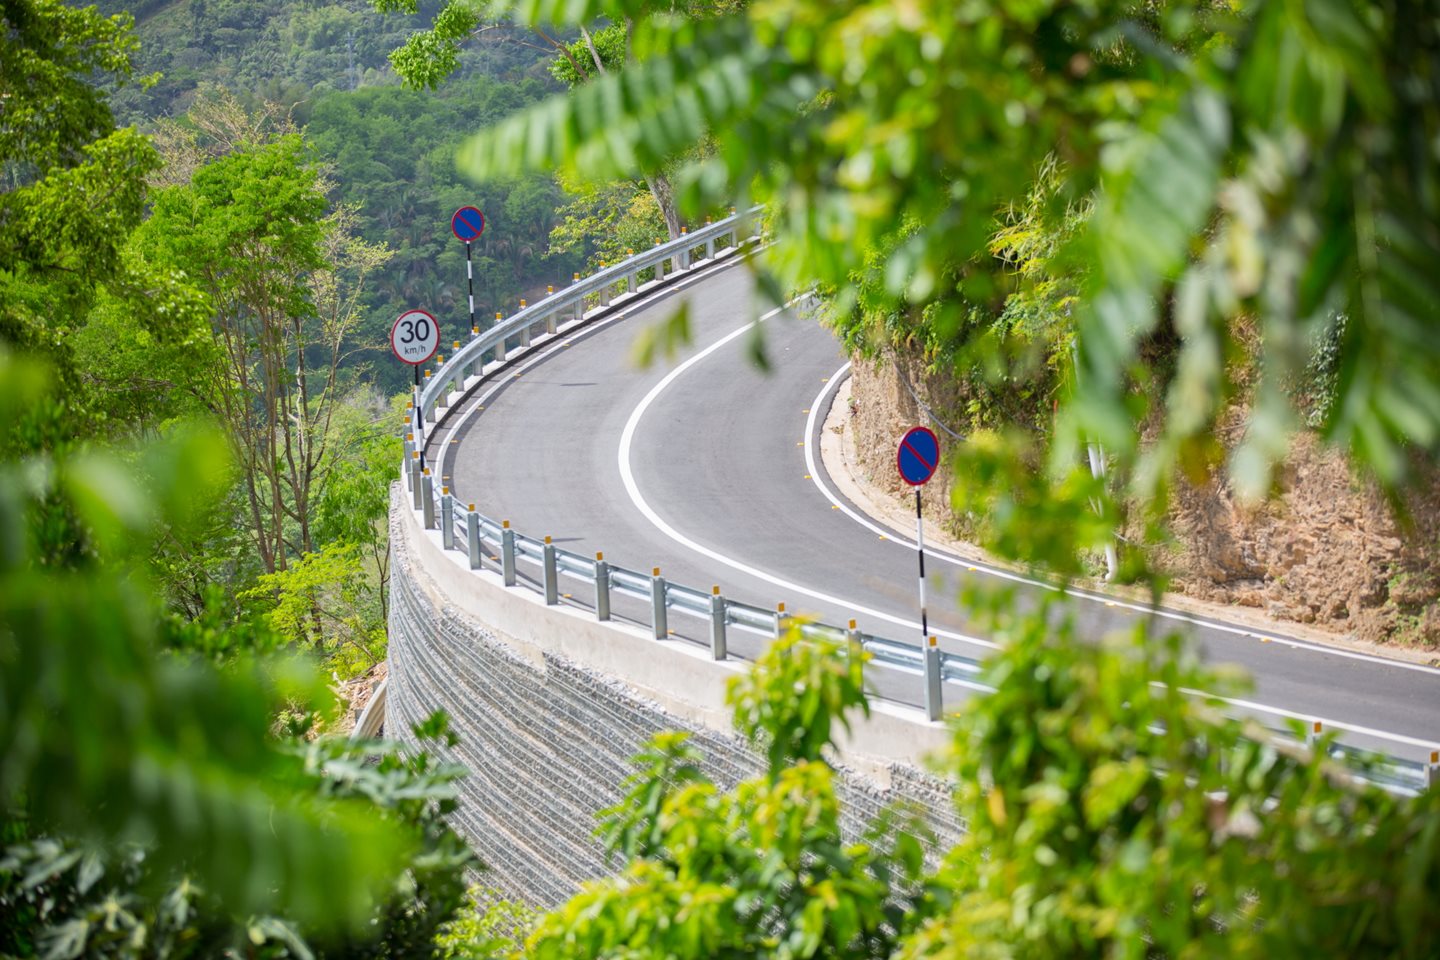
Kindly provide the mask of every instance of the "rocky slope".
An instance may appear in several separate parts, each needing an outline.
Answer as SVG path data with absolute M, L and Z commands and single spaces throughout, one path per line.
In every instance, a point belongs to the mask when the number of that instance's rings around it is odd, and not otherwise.
M 1169 516 L 1174 543 L 1155 549 L 1154 562 L 1173 576 L 1172 590 L 1202 600 L 1256 609 L 1272 618 L 1309 625 L 1358 640 L 1440 649 L 1440 485 L 1432 474 L 1405 503 L 1406 523 L 1371 484 L 1355 478 L 1345 457 L 1302 435 L 1283 467 L 1278 497 L 1254 509 L 1239 504 L 1222 476 L 1201 487 L 1181 484 Z M 931 378 L 902 358 L 876 363 L 857 359 L 852 369 L 850 425 L 856 447 L 860 478 L 899 497 L 902 491 L 894 466 L 895 442 L 912 425 L 927 424 L 949 441 L 935 420 L 962 431 L 963 389 L 947 378 Z M 970 533 L 965 520 L 948 511 L 950 477 L 937 477 L 927 501 L 957 537 Z M 1221 440 L 1233 445 L 1245 430 L 1244 411 L 1236 410 L 1225 425 Z

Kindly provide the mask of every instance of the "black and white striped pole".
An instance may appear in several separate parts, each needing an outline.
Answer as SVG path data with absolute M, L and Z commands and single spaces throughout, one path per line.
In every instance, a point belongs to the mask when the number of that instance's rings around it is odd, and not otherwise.
M 467 206 L 458 209 L 452 216 L 452 232 L 465 246 L 469 324 L 472 338 L 479 333 L 476 317 L 473 284 L 472 244 L 485 231 L 485 217 L 477 207 Z M 478 374 L 483 366 L 478 360 L 472 371 Z M 464 374 L 462 370 L 458 375 L 463 382 Z
M 939 441 L 935 434 L 925 427 L 914 427 L 901 438 L 897 451 L 897 469 L 902 480 L 915 489 L 916 538 L 918 565 L 918 589 L 922 634 L 921 647 L 924 677 L 924 706 L 927 718 L 933 721 L 940 719 L 943 713 L 943 696 L 939 649 L 936 638 L 929 635 L 926 602 L 926 584 L 924 556 L 922 488 L 934 474 L 940 459 Z

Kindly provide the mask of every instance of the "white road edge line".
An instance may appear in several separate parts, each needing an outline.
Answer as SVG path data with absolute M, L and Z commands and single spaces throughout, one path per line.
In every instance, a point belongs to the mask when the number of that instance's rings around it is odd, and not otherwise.
M 622 482 L 633 504 L 660 532 L 677 543 L 707 558 L 793 593 L 850 610 L 857 614 L 918 631 L 920 623 L 863 606 L 856 605 L 844 599 L 803 586 L 747 564 L 702 545 L 680 533 L 660 516 L 645 500 L 636 483 L 630 461 L 631 450 L 636 429 L 646 410 L 666 388 L 691 367 L 755 326 L 779 314 L 796 302 L 798 298 L 763 315 L 756 321 L 743 325 L 682 362 L 656 384 L 633 410 L 622 432 L 618 450 L 618 463 Z M 998 643 L 947 631 L 932 631 L 936 635 L 989 649 L 998 649 Z
M 938 549 L 926 547 L 926 556 L 980 573 L 1090 601 L 1203 627 L 1243 637 L 1248 637 L 1297 649 L 1440 676 L 1440 668 L 1332 647 L 1236 626 L 1193 616 L 1184 613 L 1075 589 L 1063 588 Z M 827 394 L 835 390 L 852 365 L 848 361 L 836 371 L 812 402 L 806 428 L 805 454 L 807 469 L 814 484 L 829 501 L 858 524 L 891 540 L 914 549 L 915 542 L 896 530 L 882 528 L 840 499 L 821 479 L 809 440 L 814 436 L 818 413 L 825 406 Z
M 817 422 L 822 409 L 828 409 L 826 396 L 835 390 L 852 365 L 848 361 L 831 375 L 811 404 L 805 430 L 805 459 L 807 470 L 815 486 L 829 502 L 863 527 L 903 546 L 915 550 L 916 542 L 891 529 L 882 528 L 838 497 L 822 480 L 814 452 Z M 1163 609 L 1150 607 L 1079 591 L 1068 590 L 946 552 L 926 548 L 926 555 L 977 572 L 1024 584 L 1037 586 L 1082 599 L 1105 603 L 1242 636 L 1261 636 L 1257 633 Z M 1324 726 L 1430 749 L 1440 749 L 1439 743 L 1344 722 L 1300 714 L 1252 701 L 1225 697 L 1185 688 L 1187 694 L 1216 700 L 1235 706 L 1302 721 L 1319 722 Z M 1432 673 L 1440 671 L 1420 665 L 1271 636 L 1270 642 L 1288 645 L 1300 649 Z

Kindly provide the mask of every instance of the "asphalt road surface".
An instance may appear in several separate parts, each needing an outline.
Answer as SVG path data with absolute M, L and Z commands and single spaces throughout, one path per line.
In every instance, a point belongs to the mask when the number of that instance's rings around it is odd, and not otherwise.
M 668 579 L 707 591 L 717 583 L 728 597 L 772 609 L 776 603 L 840 626 L 853 617 L 867 633 L 919 642 L 915 547 L 907 538 L 872 524 L 838 492 L 818 459 L 819 426 L 846 359 L 832 335 L 814 321 L 783 312 L 760 323 L 772 371 L 764 374 L 748 360 L 753 283 L 746 268 L 730 266 L 695 276 L 627 309 L 627 315 L 577 330 L 537 358 L 522 359 L 482 384 L 432 437 L 431 460 L 442 451 L 441 471 L 458 498 L 534 537 L 550 535 L 561 548 L 647 572 L 658 565 Z M 1210 662 L 1240 665 L 1254 677 L 1254 688 L 1229 707 L 1278 728 L 1285 714 L 1347 728 L 1344 741 L 1419 761 L 1440 746 L 1440 670 L 1168 612 L 1160 614 L 1159 626 L 1188 633 Z M 947 553 L 927 549 L 930 627 L 945 649 L 981 660 L 994 646 L 955 598 L 971 577 L 1014 588 L 1018 604 L 1034 604 L 1047 587 L 1004 576 Z M 631 362 L 636 340 L 645 327 L 665 321 L 684 300 L 689 302 L 692 346 L 643 370 Z M 1070 603 L 1083 635 L 1096 637 L 1154 614 L 1102 596 L 1079 596 Z M 917 677 L 894 676 L 880 682 L 882 694 L 913 703 L 921 696 Z M 760 638 L 732 640 L 732 650 L 751 657 L 764 643 Z M 680 624 L 672 611 L 671 621 L 681 635 L 704 637 L 704 624 Z M 646 623 L 643 605 L 617 602 L 617 612 Z

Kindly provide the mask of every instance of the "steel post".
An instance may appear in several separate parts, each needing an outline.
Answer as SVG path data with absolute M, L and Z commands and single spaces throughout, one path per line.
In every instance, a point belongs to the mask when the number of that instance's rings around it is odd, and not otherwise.
M 846 632 L 847 644 L 848 648 L 847 652 L 848 656 L 856 658 L 863 665 L 863 655 L 864 651 L 862 638 L 855 619 L 849 619 Z
M 428 530 L 434 529 L 436 525 L 433 479 L 430 475 L 427 467 L 422 476 L 422 507 L 424 528 Z
M 927 720 L 936 721 L 941 719 L 943 712 L 943 699 L 940 654 L 936 637 L 930 636 L 924 648 L 924 673 L 925 691 L 924 704 Z
M 446 550 L 454 550 L 454 505 L 453 498 L 448 492 L 448 487 L 442 487 L 441 502 L 441 519 L 442 547 Z
M 1433 790 L 1440 786 L 1440 751 L 1432 751 L 1425 771 L 1426 777 L 1426 788 Z
M 413 510 L 422 510 L 422 485 L 420 481 L 421 472 L 420 461 L 420 452 L 416 450 L 412 452 L 410 475 L 410 486 L 413 496 Z
M 502 572 L 504 586 L 515 586 L 517 581 L 516 568 L 515 536 L 514 531 L 510 529 L 509 520 L 502 522 L 501 550 Z
M 551 536 L 546 536 L 542 551 L 542 575 L 545 603 L 549 605 L 558 605 L 558 575 L 556 557 L 556 549 L 551 541 Z
M 546 329 L 546 333 L 552 335 L 557 334 L 557 313 L 553 312 L 546 316 L 545 321 Z
M 786 614 L 785 604 L 782 602 L 777 604 L 777 608 L 774 617 L 774 638 L 778 639 L 783 636 L 789 625 L 789 619 Z
M 474 504 L 470 504 L 466 518 L 468 556 L 470 569 L 477 570 L 482 568 L 482 549 L 480 539 L 480 519 Z
M 651 596 L 653 636 L 658 640 L 668 638 L 668 617 L 666 587 L 666 581 L 660 576 L 660 567 L 654 567 L 652 575 Z
M 710 636 L 712 659 L 719 661 L 727 660 L 728 655 L 728 649 L 726 625 L 726 613 L 725 600 L 721 594 L 719 585 L 713 585 L 710 601 Z
M 610 596 L 610 566 L 603 558 L 603 553 L 597 553 L 594 572 L 595 580 L 595 605 L 597 620 L 602 621 L 607 621 L 611 619 Z

